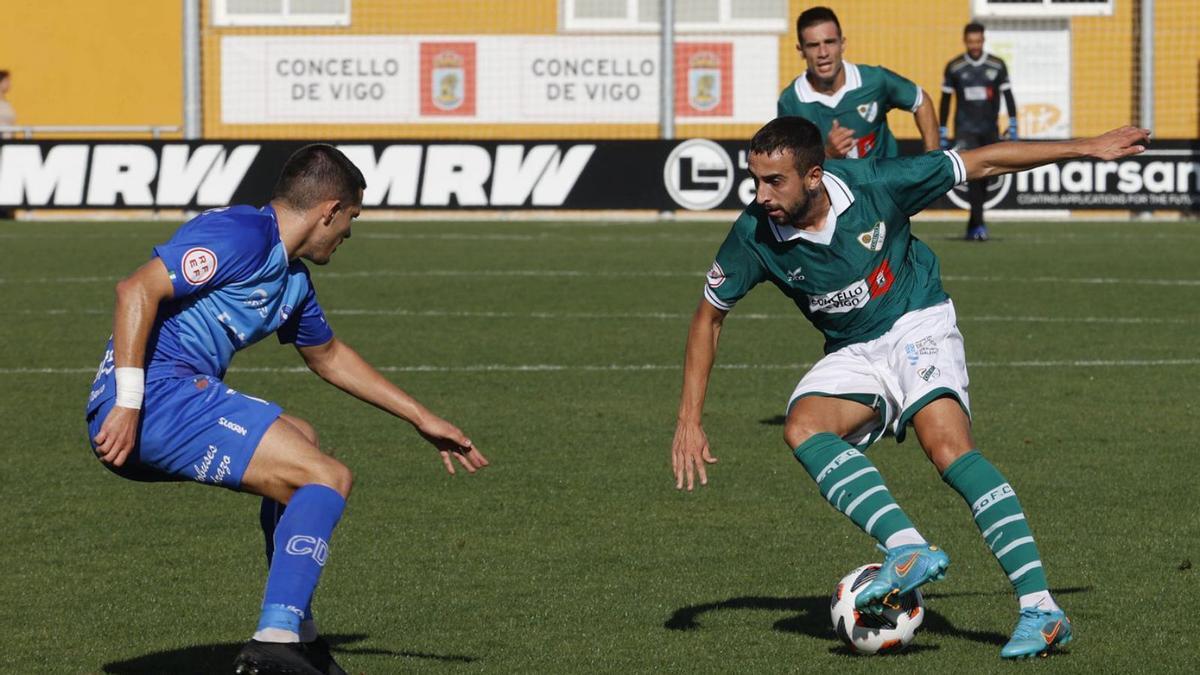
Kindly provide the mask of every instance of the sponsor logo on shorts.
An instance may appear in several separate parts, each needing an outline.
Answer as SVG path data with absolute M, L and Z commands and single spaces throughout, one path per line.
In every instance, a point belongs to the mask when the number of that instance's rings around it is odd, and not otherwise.
M 706 276 L 707 283 L 709 287 L 715 289 L 720 287 L 725 282 L 727 277 L 719 264 L 715 260 L 712 266 Z
M 905 344 L 905 351 L 907 359 L 911 365 L 916 365 L 921 355 L 935 355 L 939 353 L 939 348 L 937 343 L 932 336 L 927 336 L 917 341 L 912 343 Z
M 927 382 L 940 376 L 940 370 L 935 366 L 931 365 L 926 368 L 919 370 L 918 374 L 923 380 Z
M 220 417 L 218 421 L 219 425 L 229 430 L 242 436 L 247 436 L 247 429 L 243 426 L 224 417 Z
M 319 566 L 324 566 L 327 559 L 329 547 L 327 542 L 320 538 L 307 535 L 295 535 L 288 540 L 285 548 L 286 554 L 311 557 Z
M 89 403 L 93 402 L 94 400 L 104 392 L 106 388 L 106 384 L 101 384 L 99 388 L 92 391 L 89 395 Z
M 214 484 L 221 484 L 230 474 L 231 457 L 227 455 L 222 455 L 221 459 L 213 476 L 209 480 L 208 473 L 219 451 L 216 446 L 210 445 L 200 464 L 194 467 L 195 470 L 194 477 L 197 482 L 210 482 Z
M 200 285 L 212 278 L 217 269 L 218 261 L 217 257 L 211 250 L 200 247 L 195 247 L 184 253 L 181 263 L 182 271 L 186 280 L 192 285 Z

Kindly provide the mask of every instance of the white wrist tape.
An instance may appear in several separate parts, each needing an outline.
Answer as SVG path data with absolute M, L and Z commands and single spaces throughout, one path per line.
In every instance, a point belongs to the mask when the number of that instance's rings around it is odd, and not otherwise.
M 144 372 L 143 368 L 127 367 L 116 367 L 115 371 L 116 387 L 116 405 L 121 407 L 137 409 L 141 409 L 144 393 Z

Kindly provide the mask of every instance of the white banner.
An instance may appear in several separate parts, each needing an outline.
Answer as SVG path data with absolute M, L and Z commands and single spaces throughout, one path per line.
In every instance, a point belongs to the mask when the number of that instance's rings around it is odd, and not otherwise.
M 1071 134 L 1071 39 L 1069 29 L 1064 22 L 1054 22 L 1051 28 L 1026 28 L 988 29 L 985 35 L 986 39 L 985 49 L 1004 60 L 1007 65 L 1018 109 L 1019 133 L 1022 138 L 1040 139 L 1069 138 Z M 1006 120 L 1007 107 L 1001 106 L 1002 115 Z
M 660 62 L 657 36 L 510 36 L 226 36 L 221 39 L 221 119 L 224 124 L 580 123 L 659 123 Z M 676 45 L 676 79 L 683 83 L 676 106 L 677 122 L 764 123 L 774 117 L 778 88 L 778 37 L 765 34 L 738 37 L 690 36 Z

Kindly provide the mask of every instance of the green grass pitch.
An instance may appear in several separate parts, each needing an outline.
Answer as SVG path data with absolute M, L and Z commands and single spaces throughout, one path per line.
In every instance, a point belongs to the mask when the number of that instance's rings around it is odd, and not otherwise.
M 1015 600 L 958 495 L 942 483 L 915 443 L 884 438 L 870 452 L 894 493 L 926 536 L 948 550 L 953 561 L 947 580 L 927 587 L 928 618 L 912 649 L 900 657 L 860 658 L 843 651 L 829 627 L 828 595 L 843 573 L 879 557 L 871 541 L 825 503 L 782 441 L 781 409 L 808 364 L 820 357 L 820 337 L 774 288 L 759 287 L 727 319 L 704 419 L 718 463 L 705 490 L 676 493 L 668 464 L 687 326 L 726 223 L 523 223 L 503 222 L 361 223 L 330 265 L 313 270 L 321 301 L 337 334 L 417 397 L 465 429 L 494 463 L 482 475 L 447 477 L 436 455 L 406 425 L 329 387 L 305 371 L 295 352 L 270 338 L 237 357 L 227 381 L 315 423 L 324 444 L 355 471 L 358 480 L 317 595 L 317 619 L 350 672 L 863 672 L 895 667 L 930 672 L 1008 672 L 1020 668 L 1074 672 L 1194 672 L 1200 553 L 1199 427 L 1200 227 L 1195 223 L 995 223 L 989 244 L 958 242 L 961 223 L 918 223 L 914 230 L 938 252 L 967 343 L 977 442 L 1016 487 L 1039 543 L 1052 587 L 1075 623 L 1076 638 L 1065 654 L 1024 666 L 1001 663 L 997 652 L 1015 622 Z M 75 673 L 219 672 L 253 631 L 265 576 L 256 498 L 191 484 L 141 485 L 111 476 L 89 455 L 82 408 L 111 323 L 114 281 L 140 263 L 176 223 L 0 223 L 0 341 L 0 429 L 5 525 L 0 591 L 1 671 Z

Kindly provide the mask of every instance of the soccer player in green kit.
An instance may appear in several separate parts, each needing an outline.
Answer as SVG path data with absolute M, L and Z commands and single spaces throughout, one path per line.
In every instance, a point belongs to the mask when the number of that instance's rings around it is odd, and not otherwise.
M 807 70 L 782 92 L 777 105 L 777 116 L 800 116 L 816 124 L 826 141 L 825 150 L 827 158 L 893 157 L 899 155 L 896 141 L 887 125 L 887 111 L 897 107 L 912 112 L 927 152 L 939 148 L 938 122 L 930 97 L 916 84 L 883 67 L 859 65 L 842 60 L 845 42 L 838 19 L 832 10 L 826 7 L 813 7 L 800 14 L 797 20 L 798 49 L 806 60 Z
M 756 184 L 756 201 L 743 211 L 718 251 L 689 331 L 677 425 L 672 446 L 672 465 L 678 490 L 707 484 L 707 465 L 715 462 L 700 419 L 722 322 L 738 301 L 756 285 L 767 281 L 781 290 L 825 337 L 825 355 L 800 381 L 789 400 L 784 435 L 790 449 L 830 504 L 876 540 L 887 553 L 879 575 L 856 597 L 860 609 L 878 612 L 892 597 L 944 576 L 950 561 L 945 552 L 927 542 L 893 498 L 863 450 L 888 430 L 901 442 L 911 424 L 924 451 L 946 482 L 964 498 L 985 540 L 1014 586 L 1020 609 L 1018 624 L 1000 656 L 1013 659 L 1043 653 L 1072 639 L 1071 624 L 1049 592 L 1038 549 L 1011 484 L 975 447 L 971 434 L 966 358 L 952 303 L 941 284 L 938 260 L 929 247 L 911 235 L 909 219 L 958 183 L 1080 157 L 1113 160 L 1142 152 L 1150 132 L 1128 126 L 1094 138 L 1048 143 L 1000 143 L 962 152 L 942 151 L 907 157 L 825 162 L 822 137 L 815 124 L 798 117 L 779 117 L 761 128 L 750 143 L 749 170 Z

